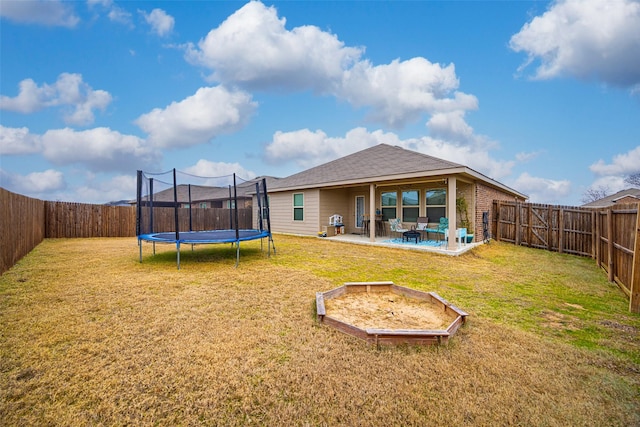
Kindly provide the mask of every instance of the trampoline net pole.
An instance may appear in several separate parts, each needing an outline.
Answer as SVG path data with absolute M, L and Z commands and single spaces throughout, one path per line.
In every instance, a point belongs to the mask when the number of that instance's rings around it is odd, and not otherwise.
M 136 200 L 137 204 L 136 211 L 136 235 L 138 236 L 142 234 L 141 229 L 141 222 L 142 208 L 141 204 L 142 200 L 142 171 L 138 169 L 137 174 L 137 191 Z
M 149 220 L 149 233 L 153 233 L 154 231 L 154 216 L 153 195 L 153 179 L 152 177 L 149 181 L 149 199 L 148 203 L 149 207 L 148 206 Z
M 230 230 L 234 228 L 233 225 L 233 213 L 231 203 L 232 205 L 232 196 L 231 185 L 228 186 L 229 194 L 229 228 Z
M 173 183 L 174 203 L 174 207 L 175 227 L 175 231 L 176 241 L 179 241 L 179 217 L 178 208 L 177 187 L 176 170 L 174 167 L 173 172 Z
M 266 220 L 268 235 L 268 242 L 270 243 L 269 248 L 269 256 L 270 254 L 270 249 L 272 245 L 273 247 L 274 255 L 276 252 L 276 248 L 272 236 L 271 231 L 270 216 L 270 212 L 268 194 L 266 179 L 267 178 L 263 178 L 262 181 L 264 197 L 264 215 Z
M 193 231 L 192 224 L 192 203 L 191 188 L 191 184 L 188 185 L 188 189 L 189 209 L 189 230 L 190 232 Z
M 257 207 L 258 219 L 259 231 L 263 231 L 262 207 L 261 194 L 260 190 L 260 186 L 258 182 L 256 182 L 256 189 Z
M 180 270 L 180 242 L 178 241 L 176 242 L 177 254 L 177 269 Z
M 235 220 L 235 231 L 236 239 L 239 244 L 239 222 L 238 209 L 237 196 L 236 179 L 236 175 L 234 172 L 233 177 L 233 186 L 234 190 L 233 197 L 234 210 Z

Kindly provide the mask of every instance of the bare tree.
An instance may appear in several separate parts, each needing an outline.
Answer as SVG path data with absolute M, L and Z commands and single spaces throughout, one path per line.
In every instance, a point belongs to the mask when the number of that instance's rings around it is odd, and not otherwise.
M 635 187 L 640 187 L 640 172 L 638 172 L 627 176 L 624 180 L 624 182 Z
M 600 186 L 596 188 L 590 188 L 586 190 L 582 197 L 581 201 L 585 204 L 596 201 L 603 198 L 609 196 L 610 192 L 609 188 L 605 186 Z

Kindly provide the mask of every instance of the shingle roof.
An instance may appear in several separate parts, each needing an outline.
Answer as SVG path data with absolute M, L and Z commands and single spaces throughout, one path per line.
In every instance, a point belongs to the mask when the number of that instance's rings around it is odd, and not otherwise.
M 612 205 L 616 203 L 620 199 L 628 196 L 640 199 L 640 188 L 631 188 L 622 190 L 614 194 L 600 199 L 583 205 L 581 206 L 592 208 L 607 207 Z
M 372 147 L 278 180 L 270 189 L 280 189 L 329 184 L 350 181 L 367 180 L 390 176 L 460 168 L 465 166 L 424 154 L 385 144 L 380 144 Z

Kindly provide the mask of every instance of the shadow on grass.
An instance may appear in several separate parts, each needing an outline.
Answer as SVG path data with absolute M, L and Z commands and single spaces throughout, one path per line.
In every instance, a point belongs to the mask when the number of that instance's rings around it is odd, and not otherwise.
M 180 249 L 180 264 L 183 265 L 191 263 L 236 263 L 237 250 L 235 245 L 226 243 L 225 244 L 207 245 L 182 245 Z M 155 255 L 151 246 L 143 248 L 142 263 L 163 264 L 171 264 L 175 265 L 177 261 L 177 252 L 175 246 L 168 245 L 161 247 L 157 245 Z M 266 247 L 262 251 L 260 247 L 244 245 L 240 244 L 240 262 L 266 258 L 268 254 Z

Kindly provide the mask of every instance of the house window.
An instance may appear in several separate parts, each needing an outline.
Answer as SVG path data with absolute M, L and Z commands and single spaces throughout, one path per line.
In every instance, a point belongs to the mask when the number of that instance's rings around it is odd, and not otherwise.
M 226 201 L 227 209 L 234 209 L 235 207 L 235 201 L 233 200 L 228 200 Z
M 297 193 L 293 195 L 293 217 L 294 221 L 303 221 L 304 217 L 304 193 Z
M 426 198 L 426 215 L 429 219 L 429 222 L 439 222 L 441 217 L 446 217 L 446 189 L 434 189 L 432 190 L 427 190 L 425 200 Z
M 199 207 L 202 208 L 207 208 L 207 203 L 205 202 L 203 202 L 199 204 Z
M 419 190 L 407 190 L 402 192 L 402 222 L 416 222 L 419 215 Z
M 383 221 L 387 221 L 389 219 L 393 219 L 397 217 L 397 192 L 383 192 L 381 195 L 381 208 L 383 219 Z

